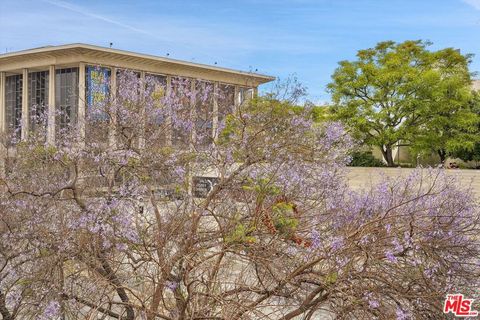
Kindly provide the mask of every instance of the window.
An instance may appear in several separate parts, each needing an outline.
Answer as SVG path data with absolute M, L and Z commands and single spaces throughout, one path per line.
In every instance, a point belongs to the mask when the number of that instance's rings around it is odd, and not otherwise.
M 167 111 L 163 104 L 163 100 L 166 95 L 167 85 L 167 77 L 162 75 L 146 74 L 145 76 L 146 90 L 146 94 L 150 96 L 147 104 L 146 102 L 146 120 L 145 133 L 146 143 L 148 148 L 161 148 L 165 146 L 167 141 L 167 135 L 169 135 L 169 128 L 166 121 L 167 117 Z
M 110 82 L 111 70 L 108 68 L 102 67 L 86 66 L 86 103 L 87 107 L 86 120 L 86 140 L 91 141 L 106 142 L 108 139 L 108 127 L 109 117 L 106 109 L 108 106 L 110 91 Z
M 49 71 L 42 71 L 40 72 L 33 72 L 28 74 L 28 97 L 29 101 L 28 105 L 29 115 L 29 127 L 30 131 L 35 131 L 39 129 L 46 130 L 47 120 L 47 113 L 49 79 Z
M 218 87 L 217 97 L 218 105 L 218 121 L 220 125 L 224 122 L 227 115 L 233 113 L 234 109 L 235 101 L 235 87 L 232 85 L 224 84 L 220 84 Z
M 110 80 L 111 72 L 109 68 L 101 67 L 87 66 L 86 75 L 86 100 L 89 112 L 93 109 L 104 109 L 106 103 L 109 97 L 110 87 Z
M 7 133 L 19 139 L 21 136 L 21 129 L 22 107 L 22 75 L 14 75 L 6 77 L 6 88 L 5 86 L 6 93 L 5 98 L 7 129 Z
M 238 104 L 240 105 L 249 100 L 253 98 L 253 88 L 240 87 L 238 93 Z
M 128 69 L 116 69 L 116 95 L 117 99 L 124 99 L 131 100 L 133 96 L 139 97 L 138 93 L 139 93 L 140 86 L 141 80 L 140 81 L 141 76 L 140 72 Z M 134 84 L 136 88 L 133 87 Z M 135 91 L 130 91 L 135 89 Z
M 71 123 L 75 124 L 77 123 L 78 109 L 78 82 L 79 72 L 78 68 L 66 68 L 62 69 L 57 69 L 55 77 L 55 103 L 57 111 L 56 122 L 56 128 L 57 132 L 68 127 Z
M 172 88 L 173 92 L 172 107 L 172 122 L 173 132 L 172 141 L 173 145 L 185 147 L 188 143 L 193 129 L 193 125 L 191 117 L 191 108 L 192 102 L 191 91 L 191 86 L 192 80 L 184 78 L 172 78 Z
M 147 74 L 146 73 L 145 78 L 147 89 L 147 91 L 151 91 L 152 94 L 154 98 L 157 98 L 162 97 L 166 94 L 167 78 L 166 76 L 162 75 L 151 74 Z
M 214 87 L 213 83 L 204 81 L 196 81 L 195 108 L 196 113 L 195 118 L 196 140 L 201 145 L 205 145 L 212 142 L 212 132 L 213 110 L 213 91 Z

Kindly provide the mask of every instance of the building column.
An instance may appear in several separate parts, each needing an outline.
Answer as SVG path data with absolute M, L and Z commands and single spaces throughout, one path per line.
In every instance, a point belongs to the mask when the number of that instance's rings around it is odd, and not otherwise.
M 172 143 L 172 131 L 173 133 L 172 120 L 169 114 L 166 119 L 165 137 L 166 145 L 171 147 Z M 170 96 L 172 93 L 172 89 L 171 76 L 167 76 L 166 83 L 166 90 L 165 94 L 167 98 L 166 101 L 170 101 Z M 168 106 L 164 106 L 165 109 Z
M 218 107 L 219 82 L 214 82 L 213 95 L 213 100 L 212 121 L 212 136 L 213 142 L 216 142 L 218 135 Z
M 6 132 L 6 105 L 5 101 L 6 89 L 6 77 L 5 72 L 0 72 L 0 135 Z
M 192 153 L 195 151 L 196 135 L 196 105 L 195 107 L 196 101 L 196 80 L 191 78 L 190 91 L 191 96 L 189 105 L 190 109 L 189 120 L 193 122 L 192 129 L 190 134 L 189 145 L 189 152 Z M 188 202 L 187 207 L 190 207 L 193 203 L 193 186 L 194 164 L 191 159 L 188 163 L 186 173 L 187 181 L 188 189 L 187 187 Z
M 196 81 L 195 79 L 191 79 L 190 89 L 191 93 L 190 106 L 190 121 L 192 121 L 193 122 L 191 135 L 190 140 L 190 146 L 192 152 L 194 148 L 194 144 L 196 143 L 196 98 L 197 93 L 196 88 Z
M 141 70 L 140 76 L 140 80 L 141 88 L 139 88 L 140 92 L 140 96 L 142 99 L 140 109 L 140 113 L 141 121 L 140 125 L 139 142 L 139 151 L 143 151 L 145 147 L 146 122 L 146 118 L 145 99 L 145 72 Z
M 110 96 L 109 101 L 106 112 L 110 113 L 110 120 L 108 136 L 109 140 L 109 145 L 112 149 L 116 149 L 116 139 L 117 109 L 113 108 L 114 102 L 116 98 L 117 88 L 117 68 L 113 67 L 111 68 L 110 85 Z
M 240 93 L 239 86 L 235 86 L 234 93 L 234 111 L 238 110 L 238 108 L 240 105 Z
M 21 132 L 21 139 L 23 140 L 27 139 L 29 130 L 29 111 L 28 90 L 29 86 L 28 81 L 28 69 L 24 68 L 23 70 L 22 77 L 22 99 Z
M 86 77 L 85 70 L 85 63 L 80 63 L 79 66 L 78 92 L 78 126 L 80 142 L 80 147 L 85 147 L 86 117 L 86 105 L 85 101 L 86 97 L 86 86 L 85 82 Z
M 55 66 L 51 65 L 49 68 L 49 76 L 48 99 L 48 116 L 47 139 L 47 143 L 51 145 L 55 145 L 55 134 L 56 130 L 55 128 L 56 108 L 55 104 L 56 100 L 55 91 L 56 84 L 55 83 Z
M 6 141 L 6 137 L 4 135 L 6 132 L 6 106 L 5 102 L 6 86 L 6 77 L 5 72 L 0 72 L 0 178 L 5 178 L 5 165 L 7 153 Z

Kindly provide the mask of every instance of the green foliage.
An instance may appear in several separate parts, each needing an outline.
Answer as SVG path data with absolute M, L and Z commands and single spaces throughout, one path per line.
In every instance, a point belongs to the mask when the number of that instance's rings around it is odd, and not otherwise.
M 311 113 L 312 119 L 313 121 L 318 123 L 320 122 L 324 122 L 330 120 L 332 117 L 332 108 L 329 106 L 316 106 L 312 108 Z
M 397 142 L 412 143 L 419 149 L 439 150 L 448 146 L 453 147 L 458 134 L 450 134 L 451 118 L 463 128 L 471 126 L 476 120 L 471 118 L 472 114 L 469 110 L 470 90 L 469 55 L 462 55 L 458 50 L 448 48 L 437 51 L 430 51 L 426 49 L 430 43 L 418 40 L 396 43 L 392 41 L 380 42 L 373 48 L 358 51 L 356 61 L 341 61 L 332 76 L 332 81 L 328 86 L 335 104 L 332 110 L 335 119 L 343 121 L 355 137 L 361 139 L 368 145 L 380 147 L 389 166 L 394 166 L 392 149 Z M 469 137 L 461 137 L 463 142 Z
M 332 285 L 336 283 L 338 278 L 338 273 L 336 272 L 330 272 L 325 278 L 325 284 L 328 285 Z
M 288 236 L 293 235 L 296 230 L 298 226 L 298 219 L 292 216 L 293 214 L 293 205 L 285 202 L 281 202 L 276 204 L 272 208 L 272 210 L 275 228 L 280 232 L 280 234 Z
M 259 97 L 255 97 L 242 106 L 241 112 L 238 114 L 230 114 L 226 116 L 226 121 L 225 126 L 220 137 L 224 143 L 228 143 L 231 136 L 236 133 L 239 134 L 238 130 L 244 129 L 248 119 L 249 120 L 254 120 L 251 122 L 255 124 L 255 120 L 263 119 L 267 114 L 269 118 L 274 118 L 279 120 L 284 119 L 290 119 L 291 115 L 301 113 L 302 109 L 284 101 L 280 101 L 272 99 Z M 250 130 L 256 129 L 256 127 L 246 128 Z
M 57 151 L 55 147 L 50 145 L 45 146 L 43 145 L 38 145 L 32 150 L 32 154 L 36 157 L 41 158 L 49 158 L 53 156 L 56 152 Z
M 412 142 L 412 149 L 417 152 L 428 151 L 437 153 L 440 157 L 442 163 L 445 161 L 447 156 L 452 156 L 456 154 L 462 155 L 461 159 L 468 158 L 466 155 L 472 152 L 475 153 L 475 147 L 480 141 L 480 100 L 477 93 L 473 93 L 469 98 L 456 105 L 452 104 L 439 109 L 437 113 L 427 121 L 425 125 L 419 128 L 417 137 Z
M 247 184 L 243 185 L 242 188 L 247 191 L 252 191 L 256 193 L 259 201 L 263 201 L 266 196 L 273 196 L 278 195 L 281 191 L 279 187 L 272 183 L 271 179 L 263 177 L 255 180 L 251 178 L 247 178 Z
M 230 138 L 235 132 L 235 130 L 238 125 L 235 120 L 237 119 L 231 114 L 228 114 L 225 119 L 225 126 L 221 133 L 219 138 L 221 143 L 228 143 L 230 139 Z
M 358 167 L 384 167 L 385 165 L 382 161 L 374 157 L 371 151 L 357 151 L 352 153 L 352 159 L 349 165 L 349 166 Z
M 469 150 L 465 149 L 461 149 L 452 153 L 451 155 L 456 158 L 463 159 L 461 160 L 468 161 L 473 161 L 480 162 L 480 143 L 476 143 L 473 148 Z
M 465 121 L 464 130 L 460 132 L 459 136 L 454 139 L 452 139 L 454 143 L 447 144 L 447 150 L 450 156 L 461 159 L 465 161 L 473 161 L 480 162 L 480 92 L 473 92 L 471 101 L 470 102 L 470 110 L 475 114 Z
M 302 108 L 285 101 L 280 101 L 266 97 L 257 97 L 241 105 L 237 108 L 236 112 L 227 116 L 225 126 L 219 135 L 217 143 L 219 147 L 229 149 L 229 159 L 238 163 L 253 162 L 251 161 L 262 162 L 268 158 L 272 159 L 282 157 L 286 154 L 300 154 L 311 158 L 311 149 L 315 136 L 315 131 L 311 124 L 308 113 L 309 109 Z M 290 143 L 284 145 L 285 141 L 292 141 L 293 135 L 297 135 L 295 139 L 297 143 Z
M 225 237 L 225 243 L 230 244 L 256 243 L 256 238 L 248 234 L 255 230 L 254 229 L 253 227 L 247 227 L 244 225 L 240 223 L 238 223 L 235 227 L 231 234 Z

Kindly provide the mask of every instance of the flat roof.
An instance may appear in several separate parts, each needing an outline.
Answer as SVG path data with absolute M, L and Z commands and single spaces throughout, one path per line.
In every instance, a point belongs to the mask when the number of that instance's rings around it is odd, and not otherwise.
M 264 83 L 269 82 L 275 79 L 275 77 L 258 73 L 242 71 L 233 69 L 192 62 L 146 54 L 117 49 L 98 46 L 94 45 L 79 43 L 72 43 L 74 44 L 69 44 L 54 46 L 46 46 L 19 51 L 0 54 L 0 65 L 3 59 L 6 61 L 11 59 L 20 58 L 23 56 L 30 55 L 54 53 L 60 53 L 71 50 L 83 50 L 89 52 L 96 52 L 116 55 L 117 56 L 127 57 L 141 59 L 150 62 L 158 62 L 185 67 L 196 68 L 229 74 L 236 76 L 253 78 L 260 83 Z

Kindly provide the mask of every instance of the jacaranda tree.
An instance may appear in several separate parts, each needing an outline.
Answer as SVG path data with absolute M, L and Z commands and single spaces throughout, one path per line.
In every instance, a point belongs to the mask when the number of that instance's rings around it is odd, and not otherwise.
M 478 296 L 478 209 L 471 194 L 440 171 L 416 171 L 405 179 L 384 182 L 372 189 L 359 193 L 349 190 L 343 176 L 352 141 L 339 123 L 312 124 L 309 110 L 300 110 L 275 99 L 255 98 L 226 112 L 211 126 L 199 121 L 202 108 L 209 108 L 213 94 L 221 101 L 221 92 L 203 83 L 178 78 L 170 88 L 128 72 L 118 78 L 118 91 L 110 98 L 99 99 L 88 108 L 85 138 L 79 125 L 73 124 L 58 130 L 55 145 L 46 145 L 43 131 L 32 132 L 28 139 L 16 144 L 16 153 L 7 159 L 5 178 L 1 179 L 0 216 L 0 313 L 4 319 L 321 319 L 424 319 L 443 318 L 442 307 L 446 294 L 459 292 L 474 298 Z M 199 176 L 213 177 L 200 182 L 211 186 L 205 190 L 199 188 Z
M 461 149 L 463 145 L 471 149 L 478 136 L 476 129 L 479 121 L 477 115 L 471 109 L 471 76 L 468 67 L 472 55 L 464 55 L 458 50 L 450 48 L 434 51 L 428 49 L 430 43 L 418 40 L 399 43 L 388 41 L 378 43 L 375 47 L 358 51 L 356 61 L 341 61 L 332 76 L 332 81 L 328 86 L 335 104 L 332 110 L 335 118 L 345 123 L 351 133 L 362 140 L 366 145 L 379 147 L 388 166 L 394 166 L 393 150 L 398 144 L 414 146 L 417 152 L 437 153 L 443 163 L 449 153 Z

